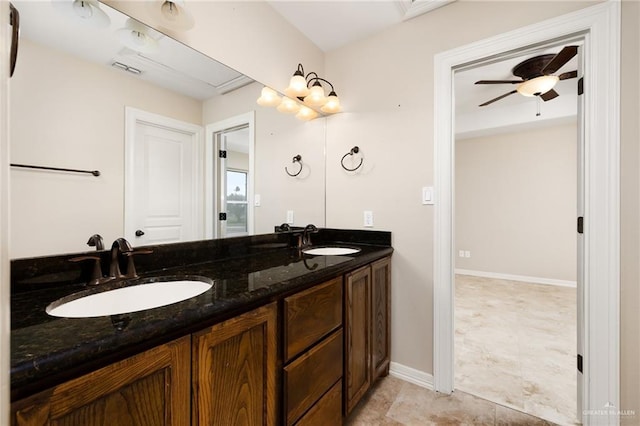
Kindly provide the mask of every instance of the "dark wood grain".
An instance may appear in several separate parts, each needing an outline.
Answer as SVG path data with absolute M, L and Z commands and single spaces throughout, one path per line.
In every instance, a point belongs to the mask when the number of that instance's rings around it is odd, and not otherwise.
M 391 262 L 389 257 L 375 262 L 371 264 L 372 278 L 372 329 L 371 350 L 372 380 L 375 381 L 378 377 L 388 375 L 390 360 L 390 315 L 391 293 Z
M 285 298 L 284 303 L 285 319 L 284 317 L 285 361 L 288 361 L 337 328 L 342 324 L 342 276 L 289 297 Z
M 190 398 L 190 336 L 162 345 L 58 386 L 49 391 L 16 403 L 12 408 L 13 425 L 84 425 L 88 426 L 117 425 L 184 425 L 190 422 L 189 402 Z
M 349 414 L 371 385 L 371 270 L 368 266 L 357 270 L 345 276 L 345 366 L 344 370 L 345 388 L 344 396 L 345 400 L 345 415 Z
M 285 412 L 287 424 L 292 425 L 329 389 L 342 377 L 343 357 L 343 332 L 341 328 L 332 334 L 284 368 Z
M 296 426 L 336 426 L 342 424 L 342 380 L 339 380 L 296 424 Z
M 193 389 L 192 400 L 192 425 L 276 425 L 277 389 L 276 303 L 272 303 L 263 307 L 216 325 L 193 336 L 192 372 Z

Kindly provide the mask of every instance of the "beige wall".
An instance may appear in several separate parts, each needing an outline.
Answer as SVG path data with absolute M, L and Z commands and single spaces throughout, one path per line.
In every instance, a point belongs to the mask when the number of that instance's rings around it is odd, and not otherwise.
M 460 250 L 471 251 L 471 258 L 456 257 L 455 266 L 462 269 L 566 281 L 576 281 L 576 235 L 575 231 L 577 186 L 576 177 L 577 154 L 576 149 L 577 129 L 576 123 L 455 141 L 455 210 L 456 254 Z
M 255 208 L 255 234 L 273 232 L 274 226 L 287 222 L 286 210 L 294 210 L 294 225 L 303 226 L 312 223 L 318 226 L 324 226 L 324 191 L 325 165 L 324 154 L 325 132 L 325 119 L 318 119 L 308 122 L 303 122 L 290 115 L 280 113 L 275 108 L 259 107 L 255 101 L 259 97 L 262 85 L 255 83 L 235 91 L 206 101 L 203 108 L 203 122 L 208 125 L 255 109 L 255 152 L 256 160 L 255 193 L 261 196 L 261 206 Z M 296 173 L 299 165 L 292 165 L 292 159 L 297 154 L 301 154 L 304 167 L 299 177 L 290 177 L 285 173 L 284 166 Z
M 373 210 L 376 229 L 393 230 L 394 256 L 393 260 L 392 361 L 432 374 L 433 329 L 433 209 L 420 203 L 421 186 L 433 185 L 434 144 L 433 140 L 433 57 L 437 53 L 585 7 L 587 3 L 573 2 L 545 2 L 545 8 L 538 2 L 463 2 L 454 3 L 393 27 L 384 32 L 328 53 L 325 60 L 327 78 L 339 89 L 345 113 L 327 119 L 327 225 L 333 227 L 362 228 L 362 210 Z M 339 167 L 339 158 L 355 143 L 359 144 L 366 156 L 364 172 L 356 175 L 345 174 Z
M 23 39 L 20 48 L 20 69 L 10 81 L 11 98 L 10 105 L 11 134 L 10 159 L 12 163 L 18 163 L 80 169 L 100 170 L 101 176 L 44 172 L 12 168 L 11 173 L 11 257 L 16 258 L 87 250 L 86 242 L 91 234 L 100 233 L 107 242 L 122 236 L 124 229 L 124 131 L 125 105 L 195 124 L 201 124 L 202 110 L 201 102 L 149 84 L 116 69 L 90 63 Z
M 640 421 L 640 264 L 640 101 L 640 84 L 638 78 L 640 72 L 640 2 L 625 0 L 622 4 L 622 41 L 621 104 L 622 111 L 621 128 L 621 294 L 621 408 L 625 410 L 634 410 L 637 415 L 622 417 L 622 424 L 637 425 Z

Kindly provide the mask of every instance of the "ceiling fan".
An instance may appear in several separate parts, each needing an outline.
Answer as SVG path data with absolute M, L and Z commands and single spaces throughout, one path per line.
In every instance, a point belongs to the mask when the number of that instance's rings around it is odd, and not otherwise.
M 577 77 L 577 71 L 572 71 L 566 72 L 557 76 L 553 74 L 563 66 L 577 54 L 578 46 L 566 46 L 557 54 L 547 54 L 534 57 L 521 62 L 512 69 L 512 74 L 517 77 L 521 77 L 521 80 L 480 80 L 474 84 L 518 84 L 517 89 L 490 100 L 478 106 L 485 106 L 516 93 L 529 97 L 538 96 L 544 101 L 548 101 L 560 95 L 553 88 L 558 81 Z

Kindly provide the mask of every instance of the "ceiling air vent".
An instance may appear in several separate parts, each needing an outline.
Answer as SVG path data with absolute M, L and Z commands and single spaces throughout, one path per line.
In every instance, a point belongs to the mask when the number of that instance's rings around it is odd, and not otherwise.
M 113 68 L 114 67 L 133 74 L 138 75 L 142 74 L 141 70 L 137 68 L 129 66 L 120 62 L 116 61 L 112 63 Z

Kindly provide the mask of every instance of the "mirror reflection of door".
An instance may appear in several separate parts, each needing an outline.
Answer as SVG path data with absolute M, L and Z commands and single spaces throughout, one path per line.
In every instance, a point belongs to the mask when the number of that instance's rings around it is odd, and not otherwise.
M 249 235 L 249 227 L 248 183 L 250 178 L 249 143 L 249 125 L 244 124 L 239 126 L 223 130 L 214 134 L 217 155 L 216 192 L 219 194 L 217 208 L 218 215 L 217 219 L 217 237 L 227 237 Z
M 133 245 L 161 244 L 194 240 L 202 237 L 200 206 L 202 205 L 200 184 L 197 178 L 200 168 L 200 160 L 202 128 L 199 126 L 139 110 L 127 107 L 126 116 L 125 161 L 126 165 L 125 182 L 125 236 Z

